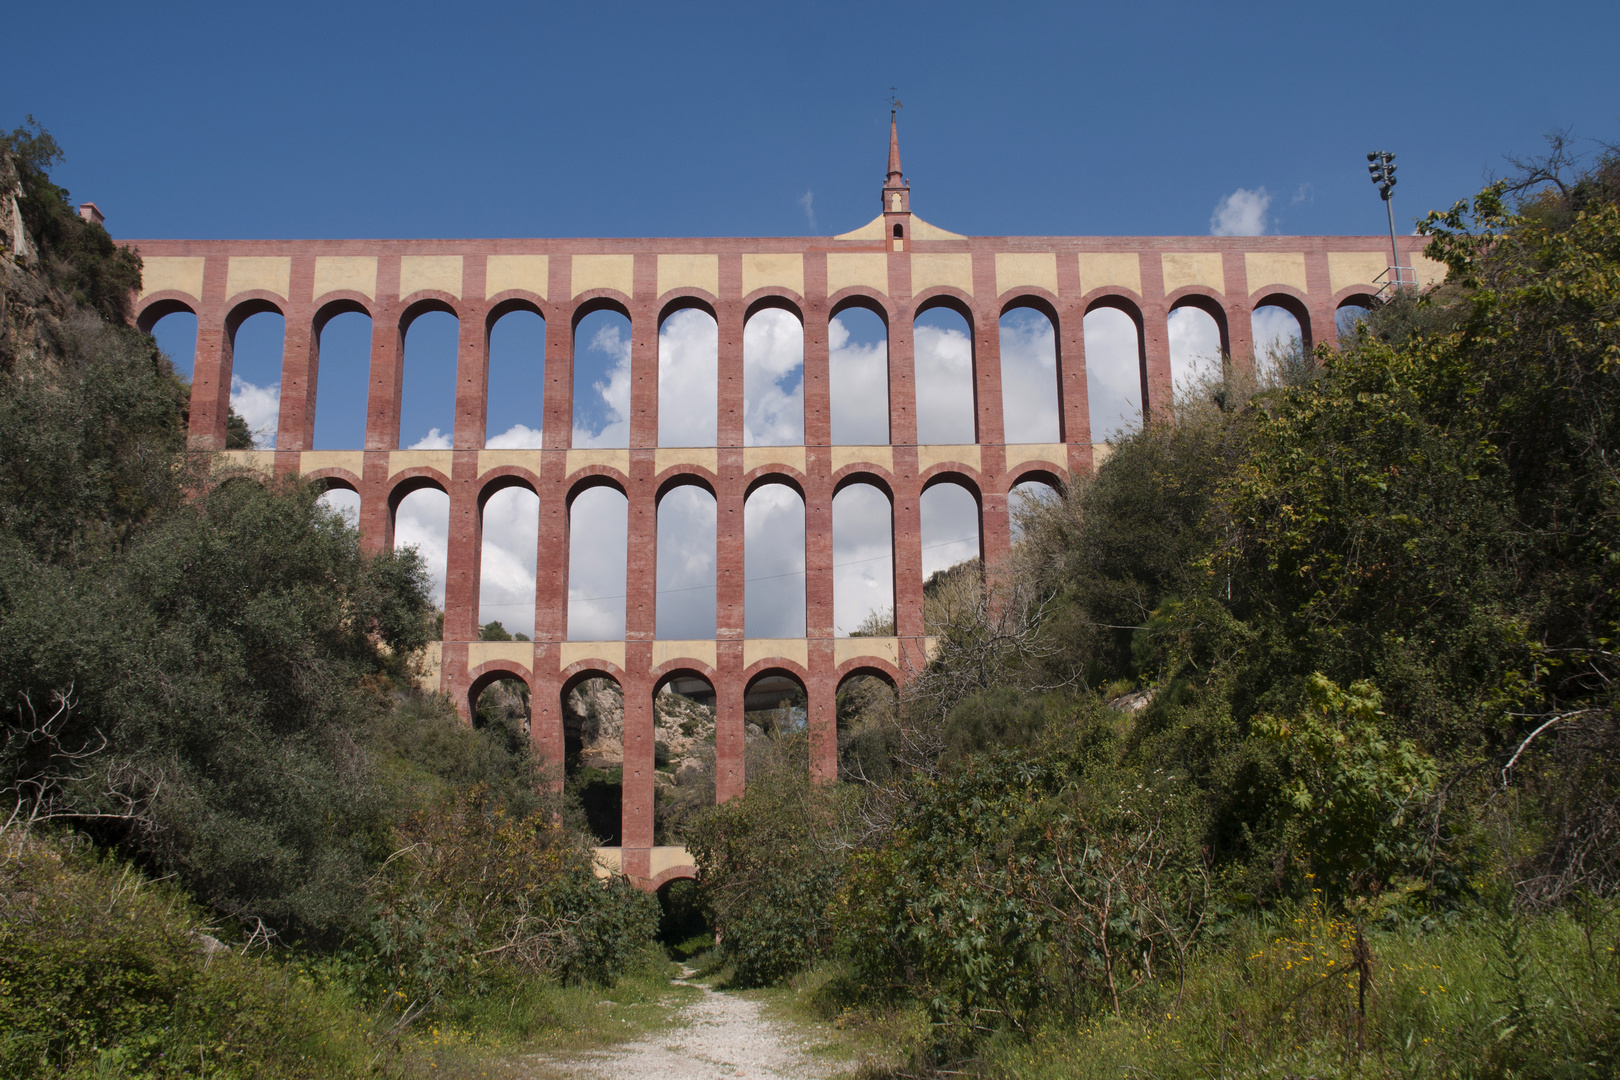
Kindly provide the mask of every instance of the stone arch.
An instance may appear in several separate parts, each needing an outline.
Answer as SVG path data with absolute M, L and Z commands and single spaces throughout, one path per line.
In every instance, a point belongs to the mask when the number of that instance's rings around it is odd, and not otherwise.
M 1008 471 L 1005 486 L 1005 493 L 1010 493 L 1015 488 L 1027 482 L 1033 482 L 1045 484 L 1061 495 L 1067 492 L 1067 481 L 1065 475 L 1053 468 L 1047 467 L 1051 463 L 1028 462 Z
M 302 479 L 318 484 L 323 492 L 334 490 L 346 490 L 359 494 L 360 477 L 348 470 L 338 467 L 332 467 L 313 470 L 302 475 Z
M 878 490 L 891 502 L 891 507 L 896 498 L 891 474 L 866 463 L 856 463 L 845 467 L 834 474 L 832 493 L 834 497 L 845 488 L 859 484 L 865 484 Z
M 679 864 L 667 868 L 647 879 L 642 887 L 648 891 L 657 892 L 676 880 L 697 880 L 697 868 L 691 864 Z
M 778 482 L 763 482 L 749 486 L 743 501 L 743 623 L 745 638 L 804 638 L 806 630 L 807 591 L 808 500 L 796 485 Z
M 570 705 L 572 694 L 590 680 L 604 680 L 617 688 L 621 704 L 627 692 L 626 674 L 616 665 L 599 659 L 588 659 L 571 664 L 560 673 L 557 701 L 563 734 L 564 771 L 570 776 L 578 779 L 582 758 L 588 717 L 575 712 Z M 621 774 L 617 782 L 611 782 L 611 776 L 595 778 L 579 785 L 580 797 L 584 807 L 588 830 L 605 846 L 618 846 L 623 840 L 623 753 L 616 762 Z
M 882 321 L 887 334 L 891 326 L 893 314 L 887 297 L 878 291 L 867 286 L 848 286 L 828 298 L 827 318 L 829 322 L 844 312 L 852 309 L 859 308 L 872 312 Z
M 919 474 L 920 491 L 925 491 L 936 482 L 957 482 L 982 487 L 982 473 L 967 462 L 953 461 L 940 462 L 930 466 Z M 959 477 L 961 480 L 952 480 L 951 477 Z
M 439 292 L 435 290 L 426 290 L 415 294 L 403 301 L 398 322 L 399 331 L 402 336 L 407 332 L 411 324 L 424 314 L 435 312 L 449 314 L 459 322 L 462 317 L 455 304 L 455 298 L 446 293 Z
M 806 499 L 806 488 L 809 480 L 805 475 L 789 467 L 778 464 L 767 464 L 759 467 L 745 475 L 745 486 L 743 495 L 745 500 L 758 489 L 765 486 L 776 484 L 787 487 L 796 492 L 802 499 Z
M 696 465 L 688 464 L 675 464 L 659 474 L 656 482 L 654 504 L 656 508 L 670 492 L 682 487 L 698 487 L 717 499 L 718 483 L 717 478 L 708 470 Z
M 610 311 L 618 313 L 628 320 L 634 322 L 629 303 L 630 298 L 614 290 L 604 289 L 592 289 L 575 298 L 575 304 L 570 316 L 570 330 L 571 334 L 577 331 L 579 323 L 585 318 L 600 311 Z
M 469 673 L 469 681 L 466 699 L 466 716 L 470 724 L 476 723 L 478 701 L 483 692 L 496 682 L 505 681 L 517 681 L 523 683 L 530 695 L 531 703 L 534 690 L 532 675 L 526 667 L 514 661 L 501 659 L 486 662 Z M 532 704 L 529 718 L 532 723 Z
M 693 657 L 676 657 L 653 668 L 650 674 L 650 687 L 652 695 L 656 696 L 665 686 L 680 678 L 696 678 L 708 683 L 711 689 L 717 692 L 720 676 L 717 670 L 701 660 Z
M 1106 286 L 1086 295 L 1082 305 L 1082 336 L 1086 343 L 1086 376 L 1088 392 L 1089 430 L 1094 441 L 1106 441 L 1109 432 L 1131 430 L 1131 424 L 1141 425 L 1151 407 L 1147 374 L 1146 323 L 1140 299 L 1133 294 L 1113 286 Z M 1131 363 L 1133 378 L 1125 376 L 1122 362 L 1118 371 L 1109 371 L 1104 352 L 1092 338 L 1089 323 L 1092 316 L 1105 311 L 1119 312 L 1131 324 L 1135 348 Z M 1122 407 L 1134 410 L 1134 422 L 1129 412 L 1119 413 Z M 1123 427 L 1117 426 L 1123 415 Z
M 569 477 L 569 486 L 564 501 L 565 509 L 569 509 L 581 494 L 592 489 L 606 487 L 614 490 L 628 499 L 628 479 L 620 472 L 607 466 L 596 465 L 583 468 Z
M 376 316 L 363 294 L 344 291 L 326 294 L 322 298 L 311 319 L 312 342 L 317 340 L 320 333 L 330 321 L 338 315 L 352 313 L 361 314 L 374 321 Z
M 660 330 L 669 318 L 683 310 L 697 310 L 702 311 L 718 322 L 718 298 L 704 290 L 687 287 L 681 287 L 663 295 L 656 322 Z
M 860 676 L 874 677 L 888 684 L 897 693 L 905 681 L 902 671 L 893 662 L 873 655 L 860 655 L 846 660 L 835 669 L 835 690 L 851 679 Z
M 485 315 L 485 327 L 486 341 L 495 324 L 507 315 L 517 312 L 529 312 L 550 323 L 545 299 L 527 290 L 511 289 L 504 291 L 489 299 L 490 305 Z
M 628 484 L 615 472 L 606 469 L 587 472 L 571 482 L 564 501 L 563 534 L 566 638 L 570 640 L 612 640 L 623 636 L 627 606 L 629 513 Z M 617 543 L 576 548 L 576 541 L 583 535 L 578 531 L 579 498 L 600 490 L 612 491 L 619 498 L 605 502 L 593 497 L 585 509 L 602 516 L 618 530 L 617 517 L 623 513 L 622 547 Z M 583 595 L 575 597 L 576 586 L 586 590 Z M 601 631 L 585 636 L 586 628 Z M 613 540 L 619 542 L 621 534 L 615 530 Z
M 1251 298 L 1251 314 L 1263 307 L 1272 306 L 1280 308 L 1294 316 L 1299 326 L 1302 345 L 1307 352 L 1313 347 L 1313 333 L 1307 299 L 1303 293 L 1290 286 L 1275 285 L 1267 287 L 1265 291 Z
M 955 287 L 942 285 L 931 287 L 913 297 L 910 314 L 913 319 L 936 309 L 948 309 L 962 317 L 967 324 L 970 341 L 976 341 L 977 323 L 972 296 Z
M 1042 443 L 1063 442 L 1067 437 L 1063 387 L 1063 358 L 1061 324 L 1056 298 L 1044 290 L 1026 287 L 1003 295 L 996 319 L 999 350 L 1003 441 L 1007 443 Z M 1049 361 L 1045 346 L 1050 341 Z M 1044 333 L 1039 326 L 1044 321 Z
M 1167 313 L 1171 314 L 1182 308 L 1192 308 L 1203 312 L 1212 318 L 1219 332 L 1220 348 L 1223 356 L 1230 355 L 1231 349 L 1229 325 L 1226 310 L 1219 295 L 1213 290 L 1203 286 L 1186 286 L 1167 296 Z
M 803 326 L 805 318 L 801 297 L 778 286 L 766 286 L 754 291 L 744 298 L 744 323 L 762 310 L 773 309 L 783 310 L 794 316 Z
M 144 298 L 136 313 L 136 326 L 143 333 L 150 334 L 159 321 L 171 314 L 186 313 L 196 316 L 200 304 L 195 298 L 175 290 L 165 290 Z
M 921 546 L 921 579 L 924 583 L 936 572 L 975 558 L 982 564 L 985 552 L 984 523 L 984 496 L 978 484 L 959 471 L 944 471 L 936 474 L 921 487 L 918 500 L 919 526 L 918 540 Z M 939 533 L 959 533 L 966 525 L 965 517 L 971 517 L 972 537 L 947 535 L 943 540 Z M 949 493 L 951 489 L 964 493 L 967 503 L 958 495 Z
M 481 509 L 489 498 L 500 491 L 512 487 L 523 487 L 538 496 L 542 486 L 539 476 L 529 469 L 515 465 L 503 465 L 492 469 L 480 475 L 477 480 L 479 487 L 478 505 Z

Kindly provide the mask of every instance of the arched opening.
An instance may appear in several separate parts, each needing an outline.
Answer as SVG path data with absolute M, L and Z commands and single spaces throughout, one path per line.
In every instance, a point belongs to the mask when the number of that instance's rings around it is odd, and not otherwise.
M 1095 444 L 1127 436 L 1141 430 L 1143 402 L 1143 346 L 1139 325 L 1128 313 L 1115 307 L 1097 305 L 1085 314 L 1083 322 L 1091 436 Z
M 606 308 L 590 312 L 577 321 L 574 332 L 573 369 L 573 420 L 572 447 L 626 448 L 629 444 L 630 383 L 631 373 L 631 326 L 629 318 L 618 310 Z
M 1058 383 L 1056 337 L 1054 325 L 1046 313 L 1032 307 L 1014 307 L 1002 315 L 999 321 L 1004 436 L 1007 443 L 1058 443 L 1062 438 L 1059 408 L 1060 394 Z
M 676 310 L 664 320 L 659 331 L 658 446 L 713 446 L 717 444 L 718 400 L 718 328 L 715 318 L 707 311 L 693 307 Z
M 325 508 L 340 517 L 351 528 L 358 528 L 361 503 L 360 494 L 351 488 L 329 485 L 317 501 Z
M 519 307 L 501 313 L 490 328 L 489 343 L 485 446 L 492 449 L 538 449 L 542 447 L 546 322 L 536 311 L 527 307 Z
M 417 550 L 429 575 L 431 596 L 436 607 L 443 611 L 448 550 L 449 494 L 436 487 L 420 487 L 404 496 L 396 505 L 394 513 L 395 550 L 413 547 Z
M 805 688 L 796 676 L 784 671 L 766 671 L 756 676 L 744 690 L 744 729 L 747 761 L 744 769 L 748 775 L 764 775 L 769 757 L 781 742 L 803 738 L 808 724 L 808 696 Z
M 425 310 L 410 320 L 404 332 L 399 447 L 410 449 L 449 449 L 453 446 L 459 336 L 459 322 L 455 315 L 442 309 Z
M 790 312 L 768 306 L 747 319 L 744 330 L 744 442 L 746 446 L 801 445 L 804 441 L 803 380 L 804 332 L 802 322 Z
M 1008 506 L 1012 542 L 1017 543 L 1022 540 L 1033 516 L 1053 507 L 1060 498 L 1058 490 L 1047 482 L 1036 480 L 1025 480 L 1017 484 L 1009 491 Z
M 168 357 L 176 372 L 188 383 L 192 381 L 198 330 L 197 316 L 191 310 L 173 310 L 160 317 L 153 323 L 150 331 L 160 350 Z
M 805 506 L 799 492 L 784 484 L 764 484 L 749 494 L 744 505 L 745 559 L 745 636 L 756 638 L 803 638 L 806 617 Z
M 244 420 L 256 449 L 274 449 L 277 434 L 285 326 L 285 319 L 279 311 L 261 310 L 245 318 L 235 329 L 231 345 L 231 377 L 230 400 L 232 410 Z
M 624 639 L 625 625 L 628 535 L 628 502 L 626 496 L 615 488 L 600 485 L 577 493 L 569 508 L 568 639 L 578 641 L 603 641 Z
M 715 637 L 717 592 L 716 539 L 717 518 L 715 497 L 707 490 L 691 483 L 671 489 L 659 501 L 658 508 L 656 637 L 668 639 L 711 639 Z
M 679 845 L 684 842 L 685 829 L 699 813 L 715 804 L 715 690 L 710 682 L 698 674 L 680 673 L 662 683 L 654 694 L 654 845 Z
M 1263 302 L 1254 309 L 1251 321 L 1255 353 L 1255 372 L 1263 382 L 1290 383 L 1307 376 L 1312 364 L 1306 345 L 1300 321 L 1296 313 L 1279 303 Z
M 877 314 L 863 307 L 849 307 L 833 317 L 828 325 L 830 418 L 831 440 L 834 445 L 885 445 L 889 440 L 888 356 L 886 324 Z
M 944 481 L 930 485 L 922 494 L 920 502 L 922 553 L 922 576 L 925 582 L 970 560 L 977 560 L 982 556 L 980 506 L 972 491 L 962 484 L 952 481 Z
M 480 625 L 499 624 L 507 634 L 531 638 L 534 632 L 539 512 L 539 497 L 526 486 L 516 485 L 503 488 L 489 496 L 482 508 L 482 542 L 480 554 L 480 588 L 478 621 Z
M 834 620 L 837 637 L 894 635 L 893 539 L 892 506 L 886 493 L 869 483 L 849 483 L 835 494 L 832 505 L 833 531 Z
M 849 674 L 839 682 L 836 692 L 836 715 L 840 779 L 870 783 L 881 783 L 890 779 L 895 773 L 895 752 L 898 746 L 898 693 L 892 682 L 882 673 L 860 670 Z
M 1371 296 L 1359 295 L 1348 297 L 1340 303 L 1335 313 L 1335 323 L 1337 336 L 1341 339 L 1354 335 L 1361 323 L 1365 321 L 1370 314 L 1375 302 Z
M 917 439 L 921 444 L 969 444 L 977 441 L 973 345 L 969 323 L 962 314 L 948 306 L 937 306 L 920 313 L 913 322 Z
M 582 809 L 588 830 L 601 846 L 620 846 L 622 842 L 623 750 L 624 703 L 622 689 L 614 678 L 594 673 L 565 685 L 561 694 L 564 735 L 566 790 Z
M 328 450 L 356 450 L 366 445 L 370 358 L 373 329 L 372 319 L 365 312 L 350 310 L 337 313 L 315 328 L 315 350 L 318 359 L 313 440 L 313 448 Z
M 501 672 L 487 680 L 481 680 L 471 697 L 471 713 L 474 727 L 482 731 L 509 754 L 520 754 L 528 747 L 530 738 L 531 694 L 527 681 L 517 674 Z
M 660 905 L 660 919 L 657 939 L 671 959 L 683 962 L 715 945 L 713 928 L 709 925 L 704 906 L 700 901 L 696 880 L 682 877 L 674 879 L 659 887 L 656 894 Z
M 1199 306 L 1184 303 L 1171 311 L 1167 320 L 1173 398 L 1182 401 L 1188 400 L 1222 378 L 1222 338 L 1219 324 L 1211 314 Z
M 896 223 L 893 227 L 893 239 L 903 239 L 904 233 L 902 224 Z

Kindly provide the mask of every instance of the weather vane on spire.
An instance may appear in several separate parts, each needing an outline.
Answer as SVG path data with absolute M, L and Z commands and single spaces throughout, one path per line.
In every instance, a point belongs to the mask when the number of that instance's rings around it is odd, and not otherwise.
M 893 119 L 894 115 L 899 108 L 903 107 L 903 103 L 897 98 L 897 87 L 890 86 L 890 96 L 886 99 L 891 107 L 891 119 Z

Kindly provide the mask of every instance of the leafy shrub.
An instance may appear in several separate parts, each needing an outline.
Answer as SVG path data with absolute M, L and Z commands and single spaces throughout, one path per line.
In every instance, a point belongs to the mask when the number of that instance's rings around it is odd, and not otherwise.
M 219 933 L 172 883 L 151 883 L 134 868 L 91 853 L 83 842 L 10 833 L 0 860 L 0 1031 L 0 1074 L 19 1079 L 119 1075 L 160 1078 L 198 1075 L 318 1078 L 359 1072 L 371 1056 L 352 1015 L 289 967 L 236 949 L 222 950 L 204 934 Z
M 809 778 L 807 741 L 803 733 L 780 740 L 771 752 L 752 759 L 746 794 L 706 811 L 688 831 L 686 843 L 697 864 L 701 895 L 711 913 L 723 956 L 733 965 L 734 979 L 739 987 L 777 984 L 828 951 L 834 930 L 826 909 L 834 895 L 845 858 L 851 792 L 836 786 L 814 785 Z
M 413 815 L 396 830 L 398 850 L 372 879 L 373 923 L 371 936 L 397 993 L 424 1007 L 452 992 L 479 994 L 493 969 L 509 968 L 531 975 L 609 985 L 640 961 L 658 926 L 658 902 L 620 877 L 597 878 L 590 852 L 573 833 L 543 816 L 516 817 L 489 802 L 487 790 L 477 784 L 462 795 Z

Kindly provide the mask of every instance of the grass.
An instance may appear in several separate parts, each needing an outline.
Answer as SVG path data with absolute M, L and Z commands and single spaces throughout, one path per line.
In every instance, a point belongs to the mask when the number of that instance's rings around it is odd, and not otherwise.
M 289 951 L 207 951 L 204 935 L 227 937 L 173 882 L 156 881 L 68 836 L 12 832 L 0 838 L 0 1075 L 21 1079 L 106 1077 L 319 1078 L 369 1075 L 474 1077 L 512 1075 L 513 1061 L 522 1054 L 578 1052 L 632 1039 L 671 1024 L 679 1002 L 702 991 L 669 984 L 676 967 L 650 942 L 640 969 L 608 990 L 492 973 L 483 994 L 446 1000 L 414 1024 L 402 1023 L 401 1004 L 370 1000 L 356 962 Z

